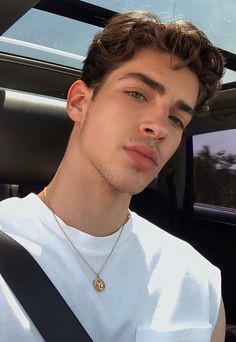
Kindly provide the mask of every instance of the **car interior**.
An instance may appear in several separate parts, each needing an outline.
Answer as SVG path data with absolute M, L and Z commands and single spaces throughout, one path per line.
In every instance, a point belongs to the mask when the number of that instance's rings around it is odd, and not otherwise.
M 49 183 L 60 163 L 72 128 L 72 123 L 66 113 L 66 96 L 70 85 L 80 77 L 83 57 L 77 53 L 63 51 L 59 46 L 45 47 L 33 27 L 38 13 L 58 16 L 60 20 L 78 22 L 87 25 L 91 32 L 101 29 L 113 15 L 126 9 L 122 3 L 119 9 L 116 2 L 109 7 L 105 1 L 47 0 L 38 1 L 22 0 L 9 0 L 0 4 L 0 181 L 0 200 L 14 196 L 23 197 L 32 192 L 38 193 Z M 217 45 L 224 55 L 226 63 L 226 71 L 221 90 L 211 105 L 208 114 L 195 116 L 186 130 L 180 147 L 155 180 L 140 194 L 133 196 L 130 208 L 170 233 L 187 241 L 216 266 L 220 268 L 222 273 L 222 290 L 227 322 L 226 341 L 236 341 L 236 273 L 235 269 L 236 253 L 236 75 L 236 42 L 231 49 L 220 41 L 222 45 Z M 226 31 L 234 37 L 236 22 L 236 3 L 232 3 L 232 9 L 226 2 L 209 1 L 211 6 L 222 6 L 217 12 L 226 10 L 224 14 L 234 27 L 234 31 Z M 127 9 L 146 9 L 141 2 L 132 1 Z M 151 5 L 147 8 L 159 14 L 158 4 L 154 6 L 151 1 L 147 1 Z M 86 32 L 82 27 L 81 40 L 85 40 Z M 71 30 L 67 36 L 68 40 L 74 38 Z M 21 37 L 21 27 L 23 32 L 30 36 Z M 48 26 L 42 20 L 40 16 L 41 26 Z M 35 17 L 31 21 L 30 16 L 32 12 Z M 159 1 L 163 6 L 165 1 Z M 175 1 L 176 6 L 181 2 Z M 227 151 L 226 142 L 229 147 Z

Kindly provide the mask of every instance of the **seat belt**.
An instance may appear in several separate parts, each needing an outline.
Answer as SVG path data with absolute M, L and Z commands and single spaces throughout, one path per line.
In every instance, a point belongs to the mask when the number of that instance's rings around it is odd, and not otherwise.
M 46 342 L 93 342 L 86 331 L 48 277 L 27 250 L 7 234 L 0 230 L 0 272 L 8 285 L 32 321 L 35 325 Z

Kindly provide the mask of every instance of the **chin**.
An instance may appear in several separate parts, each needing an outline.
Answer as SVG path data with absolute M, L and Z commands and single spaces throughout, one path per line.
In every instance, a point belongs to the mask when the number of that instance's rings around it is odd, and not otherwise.
M 128 187 L 127 191 L 130 195 L 134 195 L 138 194 L 144 190 L 148 185 L 149 183 L 148 184 L 146 183 L 142 185 L 137 185 L 137 184 L 133 186 L 128 185 L 130 186 Z
M 105 165 L 101 163 L 96 165 L 96 168 L 102 178 L 112 191 L 116 192 L 125 193 L 131 196 L 139 193 L 143 191 L 150 183 L 156 176 L 156 172 L 148 175 L 148 174 L 136 169 L 130 169 L 128 170 L 108 168 L 104 166 Z
M 142 192 L 148 185 L 146 185 L 141 188 L 135 189 L 134 188 L 132 192 L 130 192 L 130 195 L 133 195 L 131 196 L 136 195 Z
M 117 182 L 115 185 L 114 183 L 112 184 L 115 189 L 123 193 L 125 193 L 131 196 L 135 195 L 143 191 L 148 185 L 152 180 L 147 181 L 149 182 L 135 182 L 133 178 L 132 180 L 127 180 L 124 182 Z

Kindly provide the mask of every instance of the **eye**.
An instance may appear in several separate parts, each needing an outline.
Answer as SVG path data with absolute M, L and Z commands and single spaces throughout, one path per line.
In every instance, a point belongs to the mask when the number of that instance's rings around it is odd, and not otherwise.
M 169 115 L 169 117 L 173 124 L 183 130 L 185 129 L 185 127 L 182 121 L 175 115 Z
M 145 96 L 139 92 L 135 91 L 127 91 L 127 94 L 130 96 L 135 98 L 139 100 L 146 100 Z

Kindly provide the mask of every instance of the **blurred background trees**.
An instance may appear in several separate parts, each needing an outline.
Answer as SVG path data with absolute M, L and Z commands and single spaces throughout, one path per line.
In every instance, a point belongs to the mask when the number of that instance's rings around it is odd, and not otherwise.
M 209 146 L 205 145 L 194 157 L 194 176 L 195 202 L 197 202 L 236 209 L 236 154 L 228 154 L 224 151 L 220 151 L 216 153 L 211 153 Z

